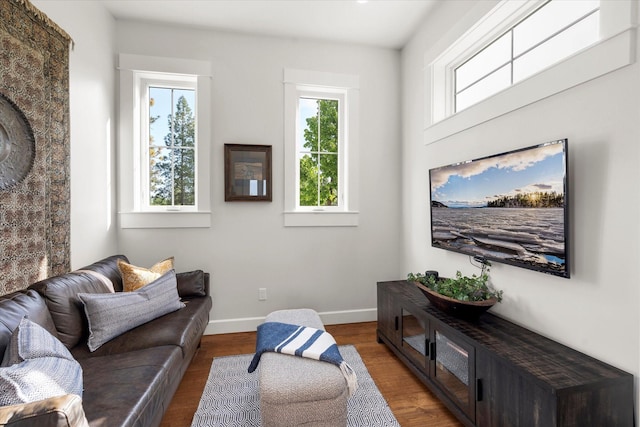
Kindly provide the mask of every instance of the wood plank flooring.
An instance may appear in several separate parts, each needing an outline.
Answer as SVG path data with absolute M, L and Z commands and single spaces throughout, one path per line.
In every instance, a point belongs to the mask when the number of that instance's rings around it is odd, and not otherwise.
M 351 344 L 355 346 L 379 389 L 387 401 L 401 427 L 414 427 L 427 425 L 431 427 L 458 427 L 462 426 L 448 410 L 393 354 L 384 344 L 378 344 L 376 338 L 376 322 L 335 325 L 329 325 L 325 328 L 334 336 L 338 345 Z M 202 346 L 189 367 L 161 423 L 161 427 L 189 427 L 197 407 L 208 376 L 213 358 L 222 356 L 251 353 L 255 351 L 255 332 L 203 336 Z

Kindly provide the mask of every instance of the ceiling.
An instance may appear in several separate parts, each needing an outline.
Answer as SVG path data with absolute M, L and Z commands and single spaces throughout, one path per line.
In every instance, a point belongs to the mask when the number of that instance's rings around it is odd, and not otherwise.
M 115 18 L 197 27 L 272 36 L 303 38 L 337 42 L 362 44 L 397 49 L 403 47 L 420 23 L 439 0 L 246 0 L 100 0 Z

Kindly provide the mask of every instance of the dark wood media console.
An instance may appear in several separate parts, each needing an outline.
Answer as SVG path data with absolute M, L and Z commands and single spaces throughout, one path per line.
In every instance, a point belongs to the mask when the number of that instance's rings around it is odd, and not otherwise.
M 377 337 L 379 342 L 384 343 L 440 398 L 462 423 L 468 426 L 541 427 L 563 426 L 586 427 L 634 426 L 634 396 L 632 375 L 491 314 L 486 312 L 476 321 L 467 321 L 452 317 L 433 307 L 422 293 L 413 285 L 405 281 L 390 281 L 377 283 L 378 319 Z

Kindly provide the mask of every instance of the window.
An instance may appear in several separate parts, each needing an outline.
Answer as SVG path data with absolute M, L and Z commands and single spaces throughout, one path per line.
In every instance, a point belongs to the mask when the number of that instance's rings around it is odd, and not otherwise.
M 429 51 L 425 53 L 425 86 L 430 89 L 425 100 L 425 118 L 424 141 L 429 144 L 616 70 L 634 62 L 635 22 L 634 1 L 556 0 L 529 0 L 517 1 L 503 0 L 477 22 L 465 22 L 470 29 L 443 51 Z M 476 7 L 485 7 L 479 2 Z
M 320 209 L 340 207 L 344 202 L 341 181 L 342 158 L 341 151 L 345 143 L 342 134 L 342 102 L 340 98 L 332 98 L 327 95 L 321 97 L 310 95 L 304 95 L 298 98 L 297 151 L 298 178 L 296 182 L 298 187 L 297 207 L 301 209 L 305 208 Z
M 211 82 L 209 62 L 121 54 L 119 58 L 120 66 L 120 119 L 119 172 L 120 226 L 124 228 L 148 228 L 210 227 L 209 141 L 210 137 L 209 120 L 200 118 L 209 117 Z
M 144 186 L 144 199 L 148 208 L 161 207 L 196 207 L 196 154 L 197 150 L 196 127 L 196 83 L 185 80 L 182 85 L 172 82 L 144 79 L 144 83 L 142 105 L 148 106 L 142 117 L 144 133 L 143 140 L 148 141 L 148 146 L 143 147 L 141 155 L 144 160 L 142 166 Z
M 358 122 L 358 76 L 287 69 L 285 76 L 285 226 L 357 226 L 357 214 Z
M 556 0 L 547 2 L 519 23 L 478 52 L 455 69 L 455 111 L 459 111 L 488 97 L 526 78 L 598 41 L 599 37 L 599 0 L 569 2 Z

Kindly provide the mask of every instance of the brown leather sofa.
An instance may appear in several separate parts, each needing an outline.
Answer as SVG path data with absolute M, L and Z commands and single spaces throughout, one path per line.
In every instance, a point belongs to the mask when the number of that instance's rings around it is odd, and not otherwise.
M 212 302 L 209 292 L 209 275 L 201 270 L 177 274 L 178 292 L 185 307 L 134 328 L 104 344 L 93 353 L 87 348 L 88 328 L 81 306 L 75 295 L 81 292 L 94 292 L 102 286 L 100 279 L 91 270 L 110 279 L 116 292 L 122 291 L 122 281 L 117 266 L 118 257 L 128 262 L 124 255 L 116 255 L 102 260 L 74 272 L 46 279 L 32 285 L 28 289 L 0 296 L 0 359 L 5 350 L 12 332 L 25 315 L 32 321 L 42 326 L 63 342 L 83 368 L 83 397 L 71 394 L 25 404 L 0 407 L 0 426 L 81 426 L 102 427 L 125 426 L 158 426 L 186 370 L 199 347 L 201 338 L 208 323 Z

